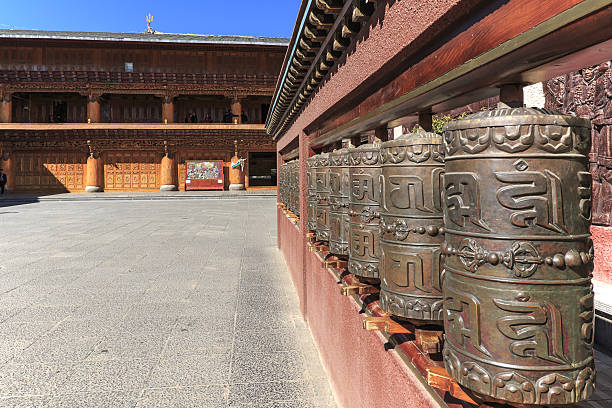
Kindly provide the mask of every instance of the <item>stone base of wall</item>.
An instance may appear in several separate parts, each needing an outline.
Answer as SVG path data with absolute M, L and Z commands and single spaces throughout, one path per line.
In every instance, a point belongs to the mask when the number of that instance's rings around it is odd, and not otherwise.
M 362 308 L 353 297 L 341 295 L 338 277 L 325 266 L 320 254 L 310 251 L 297 225 L 279 208 L 277 222 L 280 249 L 286 262 L 299 296 L 302 311 L 317 345 L 339 406 L 344 407 L 406 407 L 433 408 L 471 406 L 461 404 L 456 400 L 443 398 L 440 393 L 428 385 L 426 380 L 413 364 L 406 362 L 401 345 L 396 347 L 402 350 L 393 349 L 381 332 L 364 330 Z

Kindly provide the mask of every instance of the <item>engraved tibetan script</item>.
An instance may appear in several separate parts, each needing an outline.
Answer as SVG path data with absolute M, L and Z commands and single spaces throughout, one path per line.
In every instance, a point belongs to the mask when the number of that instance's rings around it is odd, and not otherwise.
M 377 195 L 375 190 L 374 181 L 372 175 L 368 174 L 352 174 L 352 195 L 355 200 L 360 201 L 367 199 L 371 201 L 377 201 Z
M 352 252 L 353 254 L 360 257 L 371 257 L 378 258 L 378 253 L 377 246 L 379 245 L 378 240 L 373 231 L 354 228 L 351 230 Z
M 426 283 L 423 259 L 417 254 L 408 254 L 390 251 L 384 251 L 385 267 L 392 281 L 397 285 L 401 287 L 414 287 L 425 292 L 431 292 Z
M 339 194 L 341 193 L 341 189 L 342 173 L 339 171 L 331 171 L 330 174 L 330 189 L 332 194 Z
M 421 177 L 414 175 L 395 175 L 387 177 L 389 184 L 385 189 L 388 193 L 385 199 L 386 205 L 391 204 L 394 208 L 405 209 L 414 208 L 421 211 L 431 213 L 435 211 L 441 211 L 441 181 L 444 169 L 438 168 L 432 171 L 431 176 L 431 185 L 427 185 Z M 426 190 L 431 189 L 431 191 Z
M 562 322 L 561 313 L 557 307 L 548 302 L 535 302 L 494 299 L 495 305 L 506 312 L 520 313 L 520 315 L 513 315 L 505 316 L 497 320 L 497 326 L 500 332 L 513 341 L 510 346 L 510 351 L 514 354 L 521 357 L 538 357 L 545 360 L 561 364 L 570 362 L 563 353 Z
M 549 170 L 542 172 L 536 171 L 498 172 L 494 174 L 499 181 L 513 185 L 500 188 L 497 193 L 497 199 L 502 206 L 517 211 L 513 212 L 510 218 L 513 225 L 520 227 L 527 227 L 534 224 L 559 233 L 567 233 L 564 222 L 561 179 Z
M 480 324 L 481 304 L 477 297 L 454 288 L 448 287 L 445 292 L 445 296 L 444 307 L 446 315 L 448 327 L 448 332 L 449 336 L 456 338 L 460 341 L 462 347 L 465 347 L 465 338 L 469 339 L 472 346 L 480 352 L 490 357 L 492 356 L 487 349 L 481 344 L 481 333 Z
M 316 211 L 316 215 L 317 223 L 320 225 L 327 225 L 328 219 L 328 210 L 327 208 L 323 208 L 317 207 Z
M 480 194 L 478 180 L 476 174 L 467 172 L 465 173 L 456 172 L 452 173 L 446 173 L 444 177 L 447 213 L 450 220 L 455 224 L 464 228 L 466 219 L 473 224 L 487 231 L 491 231 L 488 225 L 481 219 Z
M 579 180 L 578 193 L 580 198 L 579 205 L 579 211 L 581 216 L 587 220 L 591 221 L 592 197 L 592 182 L 593 184 L 592 176 L 590 172 L 578 172 L 578 182 Z

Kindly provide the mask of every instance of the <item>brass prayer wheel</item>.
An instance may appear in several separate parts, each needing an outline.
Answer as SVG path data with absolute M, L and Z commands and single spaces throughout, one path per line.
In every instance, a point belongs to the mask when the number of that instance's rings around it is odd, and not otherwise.
M 316 218 L 316 239 L 320 241 L 328 241 L 330 228 L 329 219 L 330 206 L 329 203 L 330 188 L 329 177 L 330 172 L 329 163 L 329 153 L 318 154 L 315 163 L 315 180 L 316 206 L 315 210 Z
M 348 267 L 350 272 L 357 276 L 369 278 L 379 278 L 379 270 L 380 247 L 379 242 L 379 209 L 381 168 L 380 145 L 366 144 L 358 147 L 349 149 L 349 174 L 350 188 L 349 203 L 350 231 L 349 260 Z
M 282 203 L 289 209 L 289 194 L 290 194 L 289 190 L 288 169 L 288 165 L 289 164 L 285 163 L 280 166 L 279 177 L 279 198 Z
M 285 164 L 281 164 L 278 169 L 278 176 L 277 180 L 278 188 L 278 198 L 281 203 L 286 205 L 286 201 L 285 196 L 286 192 L 284 179 L 285 171 Z
M 317 202 L 316 189 L 316 185 L 315 164 L 317 159 L 317 155 L 307 158 L 307 224 L 307 228 L 312 231 L 316 231 L 316 206 Z
M 593 391 L 595 382 L 593 347 L 594 302 L 591 282 L 593 247 L 590 236 L 592 180 L 588 168 L 587 155 L 590 149 L 590 124 L 588 120 L 533 108 L 504 108 L 474 114 L 465 119 L 447 124 L 444 132 L 445 166 L 443 203 L 445 239 L 442 249 L 445 259 L 443 277 L 445 341 L 443 354 L 446 369 L 459 383 L 486 398 L 517 404 L 552 405 L 572 404 L 587 399 Z
M 347 256 L 349 252 L 349 217 L 348 213 L 349 201 L 349 178 L 348 155 L 348 149 L 345 148 L 329 153 L 330 169 L 330 211 L 329 220 L 330 228 L 329 243 L 330 253 L 342 256 Z
M 300 191 L 299 174 L 299 160 L 295 159 L 290 163 L 291 197 L 291 201 L 292 209 L 293 213 L 299 217 L 300 215 L 299 195 Z
M 441 136 L 420 130 L 414 133 L 403 135 L 396 139 L 383 143 L 381 147 L 382 169 L 381 218 L 380 222 L 381 238 L 381 282 L 380 303 L 383 310 L 400 317 L 442 323 L 441 260 L 441 252 L 443 219 L 441 203 L 441 189 L 444 170 L 444 158 Z

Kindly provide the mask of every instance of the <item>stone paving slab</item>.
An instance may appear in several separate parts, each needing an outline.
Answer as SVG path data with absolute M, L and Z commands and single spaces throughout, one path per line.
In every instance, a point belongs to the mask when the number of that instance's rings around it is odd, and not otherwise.
M 87 200 L 74 195 L 24 204 L 2 201 L 0 207 L 0 407 L 336 407 L 334 399 L 309 331 L 300 316 L 297 297 L 280 253 L 276 249 L 275 198 L 259 197 L 248 192 L 239 197 L 230 195 L 203 197 L 186 194 L 191 199 L 148 199 L 147 194 Z
M 274 187 L 270 189 L 265 189 L 225 191 L 218 191 L 214 190 L 208 191 L 192 191 L 138 192 L 109 192 L 87 193 L 67 193 L 45 194 L 9 193 L 0 196 L 0 207 L 10 203 L 30 203 L 44 201 L 82 201 L 105 200 L 184 200 L 194 199 L 196 200 L 207 199 L 218 199 L 225 198 L 234 199 L 260 197 L 277 197 L 277 191 Z

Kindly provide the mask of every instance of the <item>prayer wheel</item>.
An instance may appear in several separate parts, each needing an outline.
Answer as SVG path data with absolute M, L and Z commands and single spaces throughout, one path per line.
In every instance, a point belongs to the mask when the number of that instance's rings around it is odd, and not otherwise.
M 459 383 L 486 398 L 516 404 L 551 405 L 573 404 L 588 398 L 593 391 L 595 382 L 593 347 L 594 300 L 591 282 L 593 251 L 590 235 L 592 180 L 588 168 L 591 126 L 588 120 L 533 108 L 505 108 L 478 113 L 447 125 L 444 132 L 445 165 L 443 206 L 445 230 L 443 283 L 445 342 L 443 354 L 446 369 Z
M 329 181 L 330 177 L 329 158 L 329 153 L 319 154 L 315 162 L 315 190 L 317 202 L 315 211 L 316 217 L 316 239 L 320 241 L 328 241 L 330 227 L 329 220 L 330 204 L 329 206 L 330 185 Z
M 299 174 L 299 160 L 296 159 L 291 162 L 290 168 L 291 202 L 292 208 L 292 212 L 299 217 L 300 215 L 300 210 L 299 195 L 300 191 Z
M 345 148 L 329 153 L 330 169 L 330 209 L 329 220 L 330 228 L 329 243 L 330 253 L 341 256 L 348 256 L 349 252 L 349 217 L 348 213 L 349 201 L 349 178 L 348 155 L 348 149 Z
M 379 278 L 379 270 L 380 247 L 379 242 L 379 209 L 381 169 L 380 146 L 371 144 L 366 144 L 358 147 L 349 149 L 349 172 L 350 190 L 349 201 L 350 231 L 349 260 L 348 267 L 350 272 L 357 276 L 368 278 Z
M 403 135 L 394 140 L 383 143 L 381 147 L 382 167 L 381 217 L 380 221 L 381 247 L 381 258 L 380 277 L 381 281 L 380 304 L 383 310 L 399 317 L 441 324 L 443 307 L 441 281 L 441 251 L 440 246 L 443 242 L 443 219 L 441 201 L 441 189 L 444 170 L 444 157 L 441 136 L 420 130 L 414 133 Z
M 316 231 L 316 206 L 317 202 L 316 189 L 316 184 L 315 165 L 317 158 L 317 154 L 307 159 L 307 218 L 307 228 L 312 231 Z
M 288 202 L 288 197 L 289 191 L 288 193 L 287 176 L 287 164 L 285 163 L 279 167 L 278 176 L 278 191 L 279 201 L 286 206 Z

